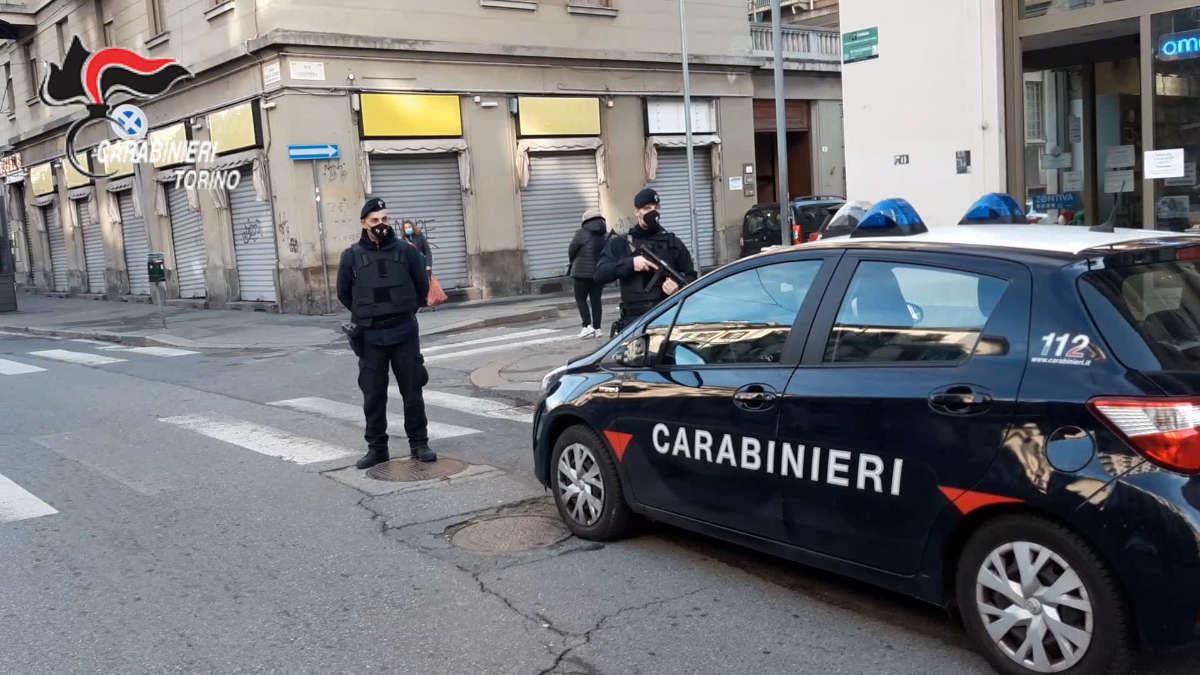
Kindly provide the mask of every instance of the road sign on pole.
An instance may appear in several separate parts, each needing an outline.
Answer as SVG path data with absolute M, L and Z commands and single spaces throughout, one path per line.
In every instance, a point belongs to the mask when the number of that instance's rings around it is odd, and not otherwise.
M 322 144 L 320 145 L 288 145 L 288 152 L 289 159 L 297 161 L 308 160 L 324 160 L 340 158 L 340 150 L 338 145 L 330 144 Z

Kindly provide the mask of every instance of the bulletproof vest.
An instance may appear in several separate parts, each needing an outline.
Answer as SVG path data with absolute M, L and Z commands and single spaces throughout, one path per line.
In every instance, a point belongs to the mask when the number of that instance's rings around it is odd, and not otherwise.
M 620 285 L 621 301 L 626 308 L 639 314 L 646 311 L 666 297 L 659 284 L 650 288 L 645 287 L 655 274 L 651 272 L 636 272 L 628 278 L 622 280 Z M 652 237 L 635 238 L 630 234 L 625 236 L 631 252 L 641 248 L 649 250 L 673 266 L 676 265 L 675 237 L 664 231 Z
M 392 248 L 384 250 L 373 250 L 357 243 L 352 249 L 356 259 L 354 284 L 352 290 L 352 316 L 356 323 L 369 327 L 375 318 L 416 312 L 418 301 L 407 264 L 403 259 L 401 245 L 409 245 L 398 241 Z

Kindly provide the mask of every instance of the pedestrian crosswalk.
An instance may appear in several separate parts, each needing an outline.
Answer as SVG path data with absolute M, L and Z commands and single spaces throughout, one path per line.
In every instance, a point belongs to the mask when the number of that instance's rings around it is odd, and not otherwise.
M 356 424 L 364 422 L 364 414 L 361 406 L 317 397 L 304 397 L 273 402 L 268 405 L 312 413 L 332 419 Z M 434 440 L 452 438 L 480 433 L 478 429 L 437 422 L 431 420 L 427 422 L 430 438 Z M 391 433 L 397 433 L 404 428 L 403 414 L 397 410 L 388 414 L 388 423 Z
M 268 456 L 276 457 L 298 464 L 307 464 L 339 459 L 355 455 L 356 451 L 341 447 L 315 439 L 300 436 L 264 425 L 256 424 L 228 417 L 203 415 L 188 415 L 164 418 L 159 420 L 200 434 Z
M 58 511 L 4 475 L 0 473 L 0 523 L 10 522 L 56 514 Z
M 83 346 L 73 349 L 54 349 L 30 351 L 21 356 L 9 354 L 7 358 L 0 358 L 0 376 L 11 375 L 23 375 L 44 372 L 48 370 L 36 364 L 48 361 L 90 367 L 98 367 L 127 362 L 129 359 L 117 355 L 132 355 L 162 358 L 172 358 L 196 355 L 200 352 L 177 348 L 152 346 L 146 347 L 132 347 L 86 339 L 76 339 L 69 341 Z M 93 349 L 96 351 L 82 351 L 82 349 Z

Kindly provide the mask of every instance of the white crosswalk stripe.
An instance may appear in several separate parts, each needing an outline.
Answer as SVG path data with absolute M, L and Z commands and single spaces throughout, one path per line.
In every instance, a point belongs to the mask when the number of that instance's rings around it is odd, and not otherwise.
M 524 331 L 481 338 L 454 343 L 442 344 L 422 348 L 422 354 L 428 354 L 476 345 L 516 340 L 559 332 L 555 329 L 541 328 Z
M 199 352 L 182 349 L 166 347 L 155 347 L 133 347 L 126 350 L 128 353 L 132 353 L 167 358 L 199 354 Z
M 0 522 L 10 522 L 50 515 L 57 514 L 57 510 L 0 473 Z
M 533 414 L 523 409 L 504 402 L 491 399 L 467 396 L 452 393 L 435 391 L 426 389 L 423 393 L 423 399 L 427 405 L 445 408 L 468 414 L 527 423 L 533 423 Z M 398 388 L 394 386 L 389 388 L 389 396 L 396 399 L 400 399 L 400 394 Z
M 304 397 L 272 402 L 267 405 L 286 408 L 319 415 L 336 420 L 359 424 L 364 422 L 363 410 L 360 406 L 318 397 Z M 480 430 L 432 421 L 428 421 L 427 429 L 431 440 L 445 439 L 480 433 Z M 389 434 L 398 435 L 403 434 L 404 424 L 403 413 L 397 411 L 388 415 Z
M 46 369 L 14 361 L 4 359 L 0 359 L 0 375 L 9 375 L 24 374 L 38 372 L 45 372 Z
M 568 340 L 580 340 L 576 334 L 567 334 L 529 340 L 524 340 L 513 343 L 478 347 L 446 353 L 438 353 L 431 356 L 425 356 L 425 362 L 427 363 L 487 353 L 525 348 L 530 346 Z
M 159 420 L 200 434 L 268 456 L 276 457 L 298 464 L 308 464 L 345 458 L 360 453 L 316 439 L 299 436 L 267 426 L 227 417 L 196 415 L 165 417 Z
M 107 365 L 126 361 L 123 359 L 69 350 L 55 349 L 29 352 L 29 354 L 37 357 L 81 365 L 92 366 Z
M 106 342 L 98 340 L 77 338 L 70 340 L 71 342 L 103 346 L 108 346 L 112 344 L 111 342 Z

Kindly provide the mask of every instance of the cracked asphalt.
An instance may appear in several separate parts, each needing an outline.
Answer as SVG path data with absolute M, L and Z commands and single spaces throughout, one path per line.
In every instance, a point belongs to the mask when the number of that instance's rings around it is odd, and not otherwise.
M 271 403 L 308 397 L 357 407 L 354 360 L 339 350 L 213 352 L 162 359 L 99 350 L 100 346 L 0 334 L 0 357 L 45 370 L 0 377 L 0 474 L 55 510 L 51 515 L 8 521 L 0 509 L 0 672 L 9 673 L 619 673 L 987 673 L 986 664 L 968 648 L 960 627 L 940 610 L 865 586 L 671 528 L 646 523 L 629 539 L 604 545 L 568 537 L 548 546 L 508 553 L 476 553 L 454 546 L 452 535 L 482 518 L 555 515 L 552 501 L 531 476 L 528 422 L 430 406 L 430 420 L 461 429 L 435 441 L 435 450 L 473 465 L 467 474 L 423 484 L 370 485 L 358 472 L 346 471 L 355 456 L 297 465 L 162 420 L 197 415 L 319 443 L 321 448 L 361 449 L 361 425 Z M 426 344 L 443 357 L 431 363 L 431 390 L 520 405 L 531 401 L 540 373 L 586 347 L 573 339 L 494 350 L 505 331 L 493 328 Z M 1196 673 L 1200 659 L 1195 651 L 1141 659 L 1142 673 Z M 109 354 L 126 360 L 93 367 L 30 358 L 29 352 L 54 349 Z M 549 331 L 576 330 L 572 320 L 538 324 Z M 488 351 L 445 357 L 483 345 Z

